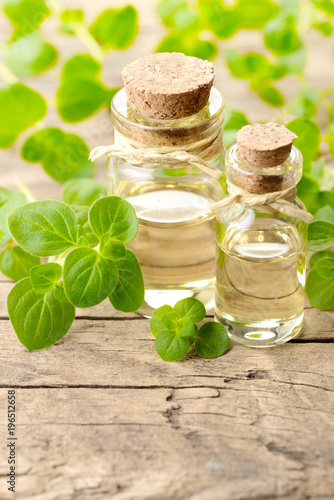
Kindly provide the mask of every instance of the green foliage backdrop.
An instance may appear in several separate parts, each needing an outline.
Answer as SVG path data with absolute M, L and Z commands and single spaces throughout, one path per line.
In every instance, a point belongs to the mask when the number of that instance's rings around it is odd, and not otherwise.
M 162 0 L 155 5 L 165 30 L 165 35 L 156 47 L 156 51 L 175 51 L 215 61 L 216 66 L 223 64 L 227 67 L 232 77 L 248 82 L 250 99 L 260 99 L 272 108 L 272 119 L 285 124 L 299 136 L 295 143 L 304 154 L 304 176 L 298 187 L 298 195 L 317 219 L 323 220 L 333 229 L 334 217 L 334 172 L 329 152 L 334 158 L 334 86 L 314 89 L 304 74 L 308 55 L 304 39 L 310 31 L 324 38 L 333 36 L 334 18 L 334 0 L 193 0 Z M 126 50 L 135 41 L 141 20 L 134 5 L 107 8 L 89 24 L 82 9 L 65 9 L 60 2 L 41 0 L 2 0 L 3 12 L 12 28 L 11 35 L 3 47 L 3 56 L 0 62 L 0 148 L 8 148 L 14 145 L 21 133 L 29 129 L 29 133 L 21 148 L 21 157 L 28 162 L 39 163 L 46 173 L 58 183 L 70 183 L 72 179 L 94 177 L 95 165 L 88 160 L 88 146 L 78 134 L 68 132 L 66 124 L 61 128 L 44 125 L 43 120 L 51 106 L 35 89 L 35 79 L 58 63 L 58 49 L 45 39 L 40 28 L 53 15 L 61 32 L 82 42 L 82 53 L 72 55 L 62 66 L 55 101 L 58 113 L 63 121 L 72 124 L 86 120 L 103 108 L 109 107 L 111 99 L 117 89 L 106 85 L 101 78 L 102 65 L 109 52 Z M 28 276 L 30 268 L 36 264 L 37 259 L 14 246 L 6 224 L 6 215 L 10 209 L 25 202 L 25 195 L 1 188 L 0 193 L 0 234 L 1 238 L 0 271 L 15 280 Z M 311 261 L 312 270 L 309 277 L 308 294 L 315 307 L 334 308 L 334 257 L 330 249 L 334 239 L 326 247 L 313 243 L 312 250 L 319 251 L 320 259 Z M 233 109 L 227 104 L 224 138 L 225 145 L 232 144 L 238 129 L 248 123 L 247 110 Z M 258 30 L 263 42 L 260 52 L 241 52 L 234 47 L 233 38 L 242 30 Z M 292 75 L 299 80 L 299 93 L 288 103 L 276 83 Z M 314 298 L 313 291 L 325 280 L 331 292 L 331 300 L 322 301 Z M 83 207 L 78 203 L 69 201 L 83 225 L 87 223 L 88 206 Z M 321 229 L 317 220 L 310 227 L 314 242 L 321 239 Z M 69 184 L 62 192 L 71 199 L 79 193 Z M 320 130 L 318 120 L 319 114 L 326 117 L 326 125 Z M 104 187 L 100 186 L 96 189 L 101 196 Z M 29 85 L 23 83 L 29 76 Z M 334 59 L 329 63 L 334 69 Z

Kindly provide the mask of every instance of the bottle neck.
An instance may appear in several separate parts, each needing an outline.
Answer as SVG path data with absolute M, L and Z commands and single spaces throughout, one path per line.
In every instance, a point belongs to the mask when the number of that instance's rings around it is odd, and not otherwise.
M 267 167 L 263 168 L 250 165 L 241 158 L 238 149 L 238 145 L 236 143 L 228 149 L 225 160 L 225 172 L 227 181 L 241 188 L 250 193 L 259 194 L 264 194 L 294 188 L 300 180 L 302 176 L 303 159 L 299 150 L 293 145 L 290 154 L 286 161 L 280 165 L 273 167 Z

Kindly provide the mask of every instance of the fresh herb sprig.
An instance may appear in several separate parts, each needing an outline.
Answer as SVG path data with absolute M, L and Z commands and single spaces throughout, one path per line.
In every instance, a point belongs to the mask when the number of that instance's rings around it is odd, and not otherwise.
M 229 348 L 229 339 L 225 328 L 219 322 L 208 322 L 204 324 L 198 329 L 195 323 L 201 322 L 205 316 L 205 307 L 200 301 L 194 298 L 187 298 L 178 301 L 173 308 L 169 305 L 164 305 L 158 308 L 153 314 L 150 323 L 151 332 L 155 338 L 155 348 L 160 357 L 165 361 L 174 361 L 183 358 L 188 352 L 191 345 L 193 344 L 198 355 L 205 358 L 215 358 L 220 356 L 226 352 Z
M 329 205 L 321 209 L 316 213 L 314 221 L 309 224 L 308 237 L 308 249 L 315 253 L 310 257 L 310 271 L 307 277 L 306 286 L 306 291 L 309 299 L 312 306 L 322 310 L 330 310 L 334 309 L 334 253 L 331 249 L 334 245 L 334 211 Z
M 30 350 L 42 349 L 50 346 L 62 338 L 68 331 L 75 317 L 75 307 L 88 308 L 98 304 L 107 298 L 116 309 L 126 312 L 136 311 L 141 305 L 144 299 L 144 286 L 140 266 L 134 254 L 124 246 L 134 239 L 138 230 L 138 222 L 135 211 L 128 201 L 115 196 L 105 196 L 96 200 L 87 210 L 81 206 L 80 224 L 73 208 L 63 201 L 47 200 L 23 204 L 10 211 L 7 217 L 8 226 L 12 236 L 24 251 L 35 258 L 49 257 L 49 262 L 32 267 L 29 276 L 18 282 L 9 293 L 7 303 L 9 316 L 16 334 L 23 345 Z M 93 191 L 97 186 L 92 183 L 90 190 L 86 184 L 86 195 L 76 193 L 71 185 L 66 186 L 62 195 L 82 204 L 88 203 Z

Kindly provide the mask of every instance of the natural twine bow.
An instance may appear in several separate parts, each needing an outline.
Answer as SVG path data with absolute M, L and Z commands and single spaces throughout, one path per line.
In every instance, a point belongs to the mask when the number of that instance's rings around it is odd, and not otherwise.
M 311 222 L 313 218 L 313 215 L 303 209 L 299 208 L 290 201 L 294 199 L 296 195 L 296 188 L 293 187 L 280 191 L 271 192 L 263 194 L 253 194 L 234 184 L 228 181 L 227 183 L 229 195 L 220 201 L 215 203 L 210 206 L 209 212 L 213 214 L 235 202 L 254 208 L 261 208 L 261 212 L 270 213 L 279 212 L 302 220 L 307 223 Z
M 103 156 L 115 156 L 121 158 L 132 165 L 151 169 L 164 167 L 172 169 L 179 168 L 191 165 L 199 168 L 214 178 L 219 178 L 222 174 L 221 170 L 207 162 L 220 154 L 222 146 L 222 128 L 218 127 L 210 136 L 206 138 L 186 146 L 184 150 L 180 150 L 180 146 L 168 146 L 150 147 L 132 140 L 115 131 L 115 144 L 107 146 L 98 146 L 91 151 L 89 158 L 93 161 Z

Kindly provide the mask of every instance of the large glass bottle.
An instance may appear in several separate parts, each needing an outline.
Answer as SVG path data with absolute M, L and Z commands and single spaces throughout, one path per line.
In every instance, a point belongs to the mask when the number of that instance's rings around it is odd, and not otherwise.
M 138 312 L 149 317 L 155 309 L 164 304 L 174 305 L 178 300 L 188 297 L 196 297 L 204 303 L 207 309 L 213 307 L 215 274 L 215 227 L 214 216 L 208 213 L 208 208 L 212 203 L 221 199 L 224 194 L 223 182 L 212 177 L 196 167 L 191 165 L 180 168 L 171 169 L 165 168 L 163 162 L 160 168 L 147 168 L 134 166 L 119 158 L 113 157 L 108 161 L 108 188 L 109 194 L 121 196 L 130 202 L 135 208 L 139 223 L 139 230 L 136 238 L 129 246 L 136 256 L 141 266 L 146 290 L 144 304 Z M 205 143 L 209 138 L 221 131 L 224 115 L 224 105 L 221 95 L 216 89 L 212 87 L 208 105 L 198 113 L 186 118 L 171 120 L 158 120 L 145 117 L 135 112 L 128 104 L 125 90 L 121 89 L 114 97 L 112 103 L 112 116 L 115 132 L 129 138 L 135 137 L 142 147 L 156 148 L 162 145 L 169 145 L 188 150 L 192 145 Z M 224 153 L 223 146 L 210 163 L 222 170 Z
M 231 340 L 251 347 L 267 347 L 283 343 L 296 336 L 302 325 L 304 309 L 304 296 L 306 261 L 307 224 L 296 218 L 280 213 L 252 207 L 233 202 L 228 208 L 219 211 L 217 218 L 216 294 L 215 316 L 217 320 L 227 328 Z M 240 157 L 237 144 L 228 148 L 225 164 L 226 179 L 235 185 L 249 190 L 254 193 L 270 192 L 292 188 L 298 183 L 302 175 L 302 156 L 299 150 L 293 146 L 290 155 L 282 165 L 264 168 L 251 166 Z M 305 208 L 298 198 L 288 200 L 297 207 Z

